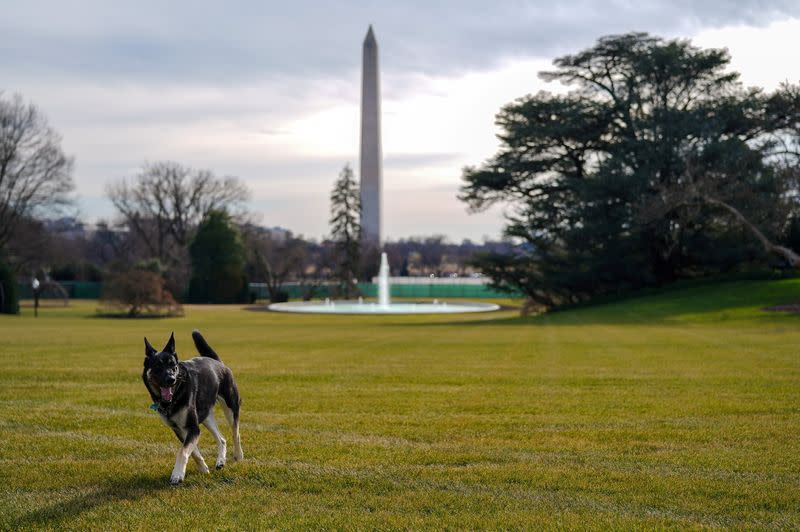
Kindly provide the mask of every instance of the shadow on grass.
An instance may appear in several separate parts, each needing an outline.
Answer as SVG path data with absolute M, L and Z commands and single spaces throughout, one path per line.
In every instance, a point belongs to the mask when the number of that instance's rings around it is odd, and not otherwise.
M 24 515 L 14 524 L 13 528 L 60 528 L 62 524 L 98 507 L 121 501 L 135 501 L 145 496 L 152 495 L 162 490 L 175 489 L 167 484 L 163 474 L 155 475 L 138 474 L 127 477 L 120 477 L 108 482 L 95 491 L 41 508 Z
M 106 313 L 96 312 L 95 314 L 87 316 L 88 318 L 122 320 L 152 320 L 172 318 L 179 318 L 184 317 L 184 314 L 176 314 L 172 315 L 166 314 L 138 314 L 132 316 L 126 313 Z

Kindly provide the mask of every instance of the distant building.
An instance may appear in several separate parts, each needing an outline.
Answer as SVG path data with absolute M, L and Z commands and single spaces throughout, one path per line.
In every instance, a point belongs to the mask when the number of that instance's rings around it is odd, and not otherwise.
M 43 220 L 44 227 L 48 232 L 57 234 L 62 237 L 68 239 L 74 239 L 83 237 L 87 235 L 87 228 L 85 224 L 76 218 L 72 217 L 61 217 L 63 218 Z

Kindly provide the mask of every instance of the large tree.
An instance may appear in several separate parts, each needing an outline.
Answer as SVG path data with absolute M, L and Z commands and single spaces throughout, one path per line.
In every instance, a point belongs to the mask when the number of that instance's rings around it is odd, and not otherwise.
M 184 293 L 190 272 L 188 248 L 199 226 L 213 210 L 235 212 L 243 206 L 249 195 L 248 189 L 237 177 L 228 176 L 218 177 L 209 170 L 196 170 L 174 162 L 158 162 L 145 165 L 133 179 L 125 180 L 109 185 L 107 193 L 129 230 L 136 238 L 148 258 L 158 258 L 164 266 L 168 289 L 177 295 Z
M 0 91 L 0 252 L 4 248 L 20 221 L 29 218 L 51 215 L 60 208 L 69 203 L 69 194 L 74 187 L 72 176 L 73 160 L 64 154 L 61 147 L 61 138 L 49 125 L 46 119 L 33 104 L 25 104 L 21 96 L 17 95 L 9 99 L 4 98 Z
M 335 273 L 343 296 L 349 298 L 356 294 L 356 288 L 353 281 L 357 279 L 359 271 L 361 231 L 360 222 L 360 197 L 358 184 L 348 163 L 342 169 L 331 193 L 331 216 L 330 220 L 331 232 L 331 238 L 335 243 L 337 254 L 337 267 Z
M 235 177 L 229 176 L 217 177 L 209 170 L 196 170 L 174 162 L 159 162 L 145 165 L 133 179 L 120 181 L 109 186 L 107 192 L 110 199 L 131 230 L 140 236 L 147 246 L 151 256 L 167 261 L 172 258 L 176 248 L 185 248 L 191 242 L 198 225 L 211 211 L 224 209 L 232 212 L 243 205 L 249 194 L 248 189 Z
M 778 235 L 787 218 L 787 182 L 780 166 L 788 161 L 780 152 L 781 141 L 790 138 L 800 107 L 787 86 L 773 94 L 740 86 L 737 73 L 728 71 L 728 51 L 693 47 L 687 40 L 667 40 L 638 33 L 602 38 L 593 48 L 555 60 L 555 70 L 539 74 L 544 80 L 561 82 L 573 88 L 568 93 L 558 95 L 542 92 L 519 99 L 503 108 L 497 118 L 502 146 L 497 154 L 478 168 L 465 168 L 461 198 L 476 210 L 501 201 L 514 205 L 505 233 L 523 243 L 514 255 L 484 255 L 478 262 L 497 284 L 522 291 L 535 301 L 549 305 L 579 301 L 597 294 L 668 282 L 682 276 L 723 270 L 764 255 L 747 226 L 731 216 L 730 207 L 771 237 Z M 693 191 L 691 200 L 686 200 L 686 190 Z

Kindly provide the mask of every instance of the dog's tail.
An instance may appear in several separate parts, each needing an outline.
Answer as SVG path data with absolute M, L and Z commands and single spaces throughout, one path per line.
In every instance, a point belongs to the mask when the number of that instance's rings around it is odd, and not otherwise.
M 211 358 L 221 362 L 220 358 L 217 354 L 209 345 L 199 331 L 195 329 L 192 333 L 192 337 L 198 352 L 201 356 Z

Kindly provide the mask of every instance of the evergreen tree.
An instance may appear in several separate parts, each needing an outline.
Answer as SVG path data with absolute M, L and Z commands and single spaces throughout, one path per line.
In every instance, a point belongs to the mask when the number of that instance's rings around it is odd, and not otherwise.
M 247 282 L 244 271 L 245 267 L 245 255 L 240 234 L 228 214 L 224 211 L 212 210 L 201 224 L 189 248 L 192 265 L 192 274 L 190 282 L 188 301 L 198 303 L 231 303 L 247 301 Z
M 336 278 L 339 283 L 341 293 L 346 299 L 357 295 L 357 288 L 353 282 L 358 276 L 361 234 L 360 225 L 360 193 L 358 184 L 351 168 L 347 163 L 340 173 L 331 194 L 331 215 L 330 222 L 332 239 L 335 243 L 337 266 L 335 273 Z
M 497 117 L 502 145 L 499 153 L 478 168 L 465 168 L 461 198 L 477 211 L 500 201 L 515 205 L 505 233 L 523 243 L 515 254 L 482 255 L 476 262 L 499 286 L 519 290 L 535 301 L 549 306 L 582 301 L 594 295 L 671 282 L 676 278 L 723 271 L 749 260 L 767 257 L 752 230 L 742 220 L 758 225 L 767 236 L 775 238 L 786 223 L 789 211 L 798 207 L 786 201 L 788 182 L 782 177 L 786 159 L 779 152 L 780 140 L 792 135 L 800 114 L 800 102 L 795 89 L 786 86 L 772 95 L 740 86 L 737 73 L 728 71 L 728 51 L 696 48 L 687 41 L 662 39 L 638 33 L 602 38 L 594 48 L 555 60 L 556 70 L 539 74 L 543 79 L 559 81 L 574 88 L 564 96 L 542 92 L 522 98 L 504 107 Z

